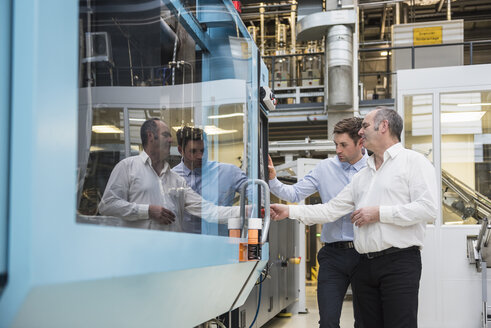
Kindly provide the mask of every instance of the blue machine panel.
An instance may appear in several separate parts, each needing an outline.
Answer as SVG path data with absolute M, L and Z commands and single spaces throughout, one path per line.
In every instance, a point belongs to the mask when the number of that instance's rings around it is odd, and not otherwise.
M 10 22 L 11 2 L 7 0 L 0 3 L 0 69 L 3 73 L 0 77 L 0 296 L 6 282 L 7 276 L 7 258 L 8 200 L 8 189 L 9 183 L 8 179 L 9 161 L 9 133 L 10 111 L 10 71 L 11 61 L 10 53 L 11 47 L 10 42 L 11 20 Z
M 174 63 L 166 62 L 160 67 L 148 67 L 140 62 L 139 40 L 133 40 L 128 7 L 114 5 L 122 12 L 118 19 L 107 19 L 113 6 L 106 0 L 99 17 L 106 19 L 96 23 L 90 13 L 96 8 L 97 0 L 79 1 L 53 0 L 41 3 L 33 0 L 13 0 L 12 91 L 1 83 L 2 115 L 7 115 L 5 99 L 11 94 L 11 113 L 10 138 L 3 136 L 0 141 L 10 140 L 11 181 L 9 187 L 8 282 L 0 300 L 0 327 L 21 326 L 51 327 L 126 326 L 194 326 L 242 304 L 268 259 L 268 246 L 264 245 L 263 259 L 258 262 L 239 262 L 239 240 L 221 236 L 218 227 L 215 235 L 127 228 L 111 224 L 84 224 L 91 221 L 114 222 L 97 214 L 97 203 L 86 202 L 82 209 L 82 199 L 86 178 L 92 172 L 81 166 L 81 152 L 89 155 L 83 162 L 87 164 L 98 150 L 93 142 L 104 138 L 96 135 L 93 124 L 86 125 L 86 135 L 93 135 L 88 143 L 80 138 L 80 126 L 100 118 L 99 114 L 115 115 L 122 132 L 116 132 L 120 144 L 106 143 L 120 159 L 139 152 L 138 131 L 143 113 L 169 120 L 169 125 L 174 129 L 173 118 L 203 127 L 216 123 L 217 129 L 232 130 L 219 116 L 241 113 L 245 123 L 239 126 L 247 142 L 241 144 L 243 167 L 248 179 L 258 178 L 258 61 L 249 36 L 236 36 L 236 26 L 216 26 L 203 31 L 179 3 L 174 1 L 155 7 L 155 0 L 136 6 L 128 4 L 134 11 L 155 11 L 159 14 L 173 12 L 172 17 L 162 16 L 156 43 L 173 40 L 172 47 L 162 50 L 162 59 L 169 55 Z M 215 136 L 212 155 L 215 160 L 226 160 L 226 154 L 238 150 L 226 149 L 227 142 Z M 194 50 L 191 58 L 174 48 L 184 30 L 191 37 L 180 38 L 179 45 Z M 1 68 L 8 67 L 8 46 L 2 43 Z M 114 103 L 111 97 L 125 92 L 126 88 L 132 88 L 126 95 L 129 101 Z M 114 49 L 124 49 L 128 60 L 118 62 Z M 226 100 L 232 93 L 240 95 L 244 101 Z M 249 202 L 258 206 L 257 192 L 253 191 Z M 1 2 L 2 15 L 9 12 L 9 3 Z M 1 161 L 0 174 L 5 174 L 8 164 Z M 3 19 L 1 33 L 10 33 Z M 133 92 L 141 92 L 140 98 L 128 97 Z M 0 236 L 0 253 L 6 240 Z M 210 303 L 209 295 L 221 295 Z M 225 62 L 230 71 L 220 70 Z M 222 3 L 221 10 L 233 10 Z M 0 204 L 1 216 L 7 206 Z M 103 47 L 91 50 L 93 43 Z M 0 216 L 0 231 L 5 225 Z M 238 20 L 240 31 L 246 28 Z M 238 57 L 233 54 L 238 48 L 241 52 Z M 101 54 L 96 52 L 103 48 L 108 50 Z M 201 107 L 190 111 L 198 102 Z M 182 116 L 171 116 L 172 110 Z M 176 147 L 170 152 L 177 157 Z M 177 7 L 180 17 L 174 16 Z M 234 85 L 236 90 L 226 90 Z

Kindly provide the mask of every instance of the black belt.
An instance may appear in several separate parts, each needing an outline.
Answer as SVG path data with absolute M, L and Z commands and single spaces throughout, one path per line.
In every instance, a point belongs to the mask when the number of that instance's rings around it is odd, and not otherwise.
M 354 248 L 354 244 L 353 241 L 338 241 L 340 242 L 324 243 L 324 246 L 341 249 L 350 249 Z
M 385 255 L 403 251 L 411 250 L 416 249 L 420 250 L 418 246 L 411 246 L 406 248 L 401 248 L 391 247 L 387 249 L 381 251 L 368 253 L 362 254 L 361 255 L 366 258 L 371 259 Z

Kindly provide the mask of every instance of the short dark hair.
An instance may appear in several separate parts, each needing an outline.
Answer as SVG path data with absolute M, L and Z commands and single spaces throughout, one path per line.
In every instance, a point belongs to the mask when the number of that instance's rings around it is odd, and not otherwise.
M 177 131 L 176 135 L 177 137 L 177 142 L 180 147 L 181 147 L 183 151 L 188 142 L 192 140 L 194 141 L 199 140 L 205 141 L 206 136 L 204 131 L 202 129 L 198 128 L 191 127 L 185 126 Z
M 148 143 L 148 132 L 150 132 L 155 136 L 153 137 L 157 137 L 158 132 L 158 128 L 156 122 L 158 121 L 162 121 L 158 118 L 153 118 L 149 119 L 143 123 L 140 129 L 140 134 L 143 148 L 144 146 L 145 148 Z
M 350 117 L 352 118 L 347 118 L 340 121 L 334 126 L 333 134 L 338 134 L 347 133 L 349 136 L 354 142 L 356 144 L 360 138 L 359 134 L 358 133 L 362 126 L 363 119 L 358 117 Z
M 379 106 L 375 109 L 379 111 L 377 111 L 374 117 L 374 128 L 377 132 L 380 124 L 383 120 L 387 120 L 389 128 L 390 134 L 391 136 L 396 137 L 401 142 L 401 134 L 403 127 L 403 121 L 400 115 L 394 110 L 384 106 Z

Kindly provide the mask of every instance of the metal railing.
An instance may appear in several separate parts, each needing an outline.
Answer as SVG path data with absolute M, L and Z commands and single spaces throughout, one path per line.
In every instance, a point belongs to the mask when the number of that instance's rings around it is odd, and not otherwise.
M 392 98 L 390 90 L 392 76 L 397 73 L 392 71 L 391 60 L 394 56 L 389 52 L 401 50 L 410 50 L 410 68 L 416 68 L 417 62 L 417 50 L 429 48 L 459 46 L 464 46 L 464 59 L 468 56 L 468 61 L 463 65 L 470 65 L 487 63 L 491 63 L 491 52 L 487 49 L 478 50 L 477 48 L 489 45 L 491 48 L 491 40 L 479 40 L 477 41 L 472 41 L 426 45 L 410 46 L 389 46 L 366 48 L 360 48 L 357 53 L 361 54 L 386 51 L 388 55 L 378 58 L 374 57 L 369 59 L 376 61 L 385 61 L 384 70 L 365 70 L 366 65 L 362 65 L 367 60 L 360 59 L 358 79 L 364 84 L 368 84 L 364 89 L 375 89 L 377 82 L 367 82 L 371 77 L 381 78 L 385 77 L 387 81 L 386 83 L 385 98 Z M 319 86 L 323 87 L 324 81 L 324 52 L 315 52 L 317 53 L 297 54 L 288 54 L 272 56 L 262 56 L 270 72 L 270 84 L 273 90 L 284 92 L 288 89 L 307 87 L 302 82 L 307 78 L 302 78 L 301 58 L 308 56 L 319 56 L 322 64 L 320 71 Z M 286 59 L 290 61 L 290 73 L 288 77 L 278 79 L 275 72 L 279 64 Z M 476 58 L 477 54 L 483 54 L 487 56 L 483 62 L 476 63 Z M 290 98 L 299 97 L 293 91 Z

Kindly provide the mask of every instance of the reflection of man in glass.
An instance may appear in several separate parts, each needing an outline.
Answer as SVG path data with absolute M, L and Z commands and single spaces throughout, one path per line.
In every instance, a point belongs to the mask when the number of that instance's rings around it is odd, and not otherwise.
M 236 192 L 240 192 L 240 188 L 247 180 L 247 176 L 241 169 L 234 165 L 230 164 L 207 160 L 207 153 L 205 148 L 206 136 L 203 130 L 198 128 L 184 127 L 177 131 L 178 149 L 182 157 L 181 163 L 174 167 L 172 170 L 184 178 L 189 186 L 206 200 L 211 202 L 216 205 L 225 206 L 232 206 Z M 186 217 L 184 219 L 185 231 L 200 233 L 201 229 L 203 234 L 217 234 L 217 228 L 215 224 L 208 222 L 201 222 L 200 218 Z M 226 226 L 219 225 L 218 230 L 218 234 L 223 235 L 227 234 Z
M 202 198 L 186 185 L 185 181 L 177 174 L 171 171 L 167 161 L 170 155 L 170 148 L 172 140 L 170 130 L 167 124 L 156 118 L 146 120 L 142 126 L 140 132 L 144 151 L 139 155 L 126 158 L 117 164 L 112 171 L 99 207 L 100 214 L 119 217 L 123 219 L 126 225 L 141 228 L 177 231 L 182 231 L 181 221 L 179 216 L 176 220 L 176 214 L 180 214 L 183 208 L 193 215 L 200 216 L 205 212 L 211 217 L 217 214 L 221 217 L 228 217 L 237 216 L 239 209 L 227 208 L 218 208 L 202 201 Z

